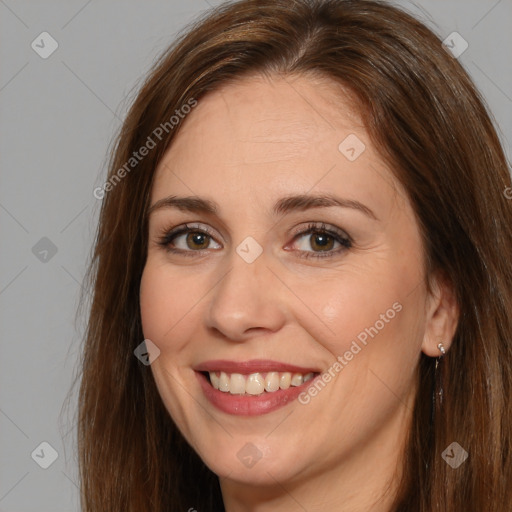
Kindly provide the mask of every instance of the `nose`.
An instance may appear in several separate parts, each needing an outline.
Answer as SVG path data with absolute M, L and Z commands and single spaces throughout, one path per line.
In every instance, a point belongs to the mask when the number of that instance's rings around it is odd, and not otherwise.
M 252 337 L 259 331 L 265 333 L 278 331 L 286 322 L 285 288 L 268 265 L 264 253 L 251 263 L 245 261 L 235 252 L 230 260 L 230 267 L 210 293 L 210 303 L 206 313 L 206 323 L 208 328 L 218 331 L 225 337 L 232 341 L 242 342 Z

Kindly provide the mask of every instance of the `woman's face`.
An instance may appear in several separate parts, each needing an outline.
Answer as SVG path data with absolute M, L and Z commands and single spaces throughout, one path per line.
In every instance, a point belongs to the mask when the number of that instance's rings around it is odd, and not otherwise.
M 423 257 L 419 229 L 407 198 L 371 143 L 348 98 L 332 84 L 304 77 L 252 78 L 228 85 L 204 97 L 186 118 L 180 132 L 157 168 L 151 199 L 148 256 L 141 283 L 141 313 L 145 337 L 158 346 L 161 355 L 150 365 L 162 400 L 183 435 L 212 470 L 231 481 L 262 485 L 297 481 L 328 473 L 340 475 L 350 465 L 352 478 L 391 468 L 405 437 L 416 391 L 416 366 L 427 336 L 429 298 L 424 286 Z

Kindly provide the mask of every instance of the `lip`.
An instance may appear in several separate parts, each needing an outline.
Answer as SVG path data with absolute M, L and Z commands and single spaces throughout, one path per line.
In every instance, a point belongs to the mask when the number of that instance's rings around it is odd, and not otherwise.
M 315 382 L 320 375 L 319 370 L 266 360 L 255 360 L 240 362 L 221 360 L 216 360 L 199 364 L 194 369 L 203 393 L 212 405 L 224 413 L 241 416 L 255 416 L 270 413 L 292 402 L 311 385 Z M 223 371 L 227 373 L 239 373 L 245 375 L 258 372 L 263 373 L 271 371 L 299 373 L 306 374 L 312 372 L 318 374 L 313 378 L 299 386 L 292 386 L 285 390 L 280 389 L 270 393 L 265 392 L 258 396 L 240 395 L 233 395 L 228 392 L 219 391 L 212 386 L 208 378 L 201 372 L 210 372 L 212 371 Z
M 286 363 L 271 360 L 256 359 L 246 361 L 214 360 L 203 362 L 193 368 L 197 372 L 218 372 L 223 371 L 226 373 L 239 373 L 243 375 L 248 375 L 254 373 L 264 373 L 273 371 L 280 372 L 303 373 L 301 374 L 314 373 L 319 373 L 321 370 L 317 368 L 296 366 Z

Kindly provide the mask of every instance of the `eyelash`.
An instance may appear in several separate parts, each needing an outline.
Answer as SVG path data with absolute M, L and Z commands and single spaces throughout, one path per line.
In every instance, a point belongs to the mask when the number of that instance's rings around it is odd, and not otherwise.
M 309 234 L 318 234 L 327 235 L 331 237 L 342 246 L 336 250 L 323 252 L 313 251 L 298 251 L 301 258 L 321 258 L 332 257 L 346 251 L 352 247 L 352 239 L 340 230 L 328 229 L 324 223 L 309 223 L 305 230 L 299 231 L 293 235 L 293 240 L 295 240 Z M 205 250 L 183 250 L 170 247 L 171 242 L 180 235 L 192 233 L 203 234 L 214 240 L 213 234 L 207 227 L 201 228 L 186 224 L 175 229 L 165 230 L 159 238 L 157 243 L 171 253 L 192 257 Z

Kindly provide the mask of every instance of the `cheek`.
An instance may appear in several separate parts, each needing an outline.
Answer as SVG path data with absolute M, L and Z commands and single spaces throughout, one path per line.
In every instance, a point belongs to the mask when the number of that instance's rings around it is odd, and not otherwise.
M 183 373 L 185 369 L 180 367 L 178 355 L 183 355 L 187 349 L 187 341 L 190 337 L 186 329 L 190 327 L 190 322 L 183 321 L 191 311 L 198 300 L 195 292 L 181 282 L 178 276 L 153 258 L 148 258 L 141 280 L 140 289 L 140 310 L 144 337 L 157 345 L 160 350 L 159 356 L 151 365 L 151 370 L 159 393 L 169 413 L 176 423 L 181 426 L 180 430 L 186 434 L 191 430 L 187 420 L 187 410 L 190 406 L 189 396 L 182 397 L 183 385 L 176 385 L 176 381 L 184 381 L 191 376 Z
M 341 356 L 352 369 L 365 367 L 379 369 L 385 366 L 384 372 L 393 380 L 400 374 L 400 367 L 413 369 L 419 353 L 422 340 L 424 287 L 418 286 L 418 270 L 415 265 L 407 267 L 403 261 L 380 260 L 371 266 L 345 267 L 344 271 L 315 280 L 313 285 L 306 280 L 296 281 L 293 287 L 297 296 L 306 298 L 303 303 L 296 302 L 295 319 L 301 326 L 322 349 L 330 365 Z
M 143 331 L 145 338 L 153 340 L 160 339 L 164 328 L 165 311 L 172 307 L 172 295 L 167 292 L 164 282 L 160 279 L 157 279 L 157 275 L 149 264 L 146 264 L 141 280 L 140 289 L 140 308 Z
M 158 345 L 161 350 L 168 349 L 177 350 L 181 347 L 171 345 L 170 340 L 178 341 L 181 337 L 176 334 L 187 322 L 181 322 L 197 301 L 194 290 L 178 279 L 163 266 L 148 260 L 142 275 L 140 289 L 140 306 L 142 325 L 144 336 Z
M 369 271 L 364 277 L 359 273 L 348 273 L 329 276 L 323 280 L 316 279 L 313 286 L 299 283 L 294 286 L 297 296 L 307 298 L 302 306 L 297 304 L 296 318 L 309 333 L 335 356 L 340 355 L 349 349 L 352 341 L 358 339 L 362 342 L 369 338 L 368 329 L 372 332 L 375 325 L 378 331 L 389 330 L 389 325 L 399 320 L 403 293 L 400 284 L 388 277 L 386 281 L 371 279 Z
M 329 362 L 325 372 L 335 376 L 327 385 L 329 390 L 324 397 L 333 411 L 340 411 L 342 415 L 353 419 L 351 431 L 355 439 L 360 436 L 359 428 L 366 423 L 381 424 L 401 404 L 406 403 L 411 392 L 415 371 L 421 350 L 423 318 L 421 304 L 423 291 L 420 287 L 412 293 L 408 282 L 388 277 L 388 281 L 380 281 L 379 286 L 361 285 L 361 281 L 349 284 L 348 279 L 334 286 L 325 283 L 323 294 L 309 293 L 311 309 L 320 312 L 319 316 L 323 322 L 308 315 L 308 323 L 302 325 L 329 355 Z

